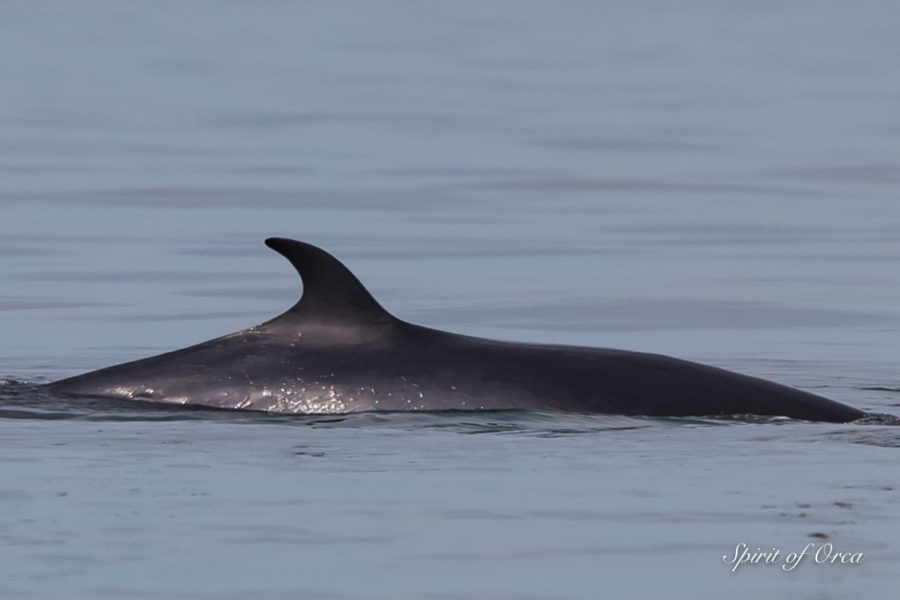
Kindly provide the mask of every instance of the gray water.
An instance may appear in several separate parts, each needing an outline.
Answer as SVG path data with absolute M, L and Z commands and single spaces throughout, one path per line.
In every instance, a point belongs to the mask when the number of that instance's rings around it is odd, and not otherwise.
M 291 306 L 301 291 L 291 266 L 261 245 L 272 234 L 320 244 L 344 260 L 388 310 L 408 321 L 483 337 L 625 348 L 671 354 L 771 379 L 879 413 L 900 414 L 900 235 L 899 11 L 893 3 L 277 3 L 87 3 L 4 3 L 0 27 L 0 329 L 0 591 L 1 598 L 391 598 L 598 598 L 889 597 L 900 583 L 899 429 L 885 424 L 815 424 L 782 420 L 654 419 L 517 412 L 360 415 L 324 418 L 61 401 L 44 396 L 34 384 L 196 343 L 267 319 Z M 781 554 L 773 564 L 726 564 L 740 543 Z M 828 549 L 860 556 L 856 564 L 816 564 Z M 790 571 L 785 557 L 810 545 L 809 553 Z

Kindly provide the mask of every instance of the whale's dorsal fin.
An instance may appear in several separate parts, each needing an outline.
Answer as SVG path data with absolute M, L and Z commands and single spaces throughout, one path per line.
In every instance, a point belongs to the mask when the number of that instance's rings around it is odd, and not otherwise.
M 354 324 L 392 320 L 392 316 L 382 308 L 358 279 L 337 259 L 325 251 L 313 245 L 291 239 L 271 237 L 265 240 L 265 244 L 288 259 L 298 272 L 303 285 L 302 296 L 296 304 L 280 317 L 300 317 L 311 320 Z

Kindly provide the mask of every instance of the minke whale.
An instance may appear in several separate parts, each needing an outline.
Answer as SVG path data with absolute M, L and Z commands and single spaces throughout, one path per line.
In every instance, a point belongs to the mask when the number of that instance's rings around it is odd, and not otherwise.
M 863 411 L 801 390 L 714 367 L 661 355 L 613 349 L 496 341 L 436 330 L 402 321 L 383 309 L 357 278 L 336 258 L 316 246 L 290 239 L 270 238 L 264 243 L 288 259 L 297 270 L 304 286 L 300 300 L 288 311 L 263 324 L 179 350 L 102 369 L 47 384 L 48 390 L 60 394 L 288 413 L 324 414 L 369 411 L 473 410 L 520 409 L 669 417 L 746 415 L 779 416 L 812 421 L 847 422 L 866 416 Z

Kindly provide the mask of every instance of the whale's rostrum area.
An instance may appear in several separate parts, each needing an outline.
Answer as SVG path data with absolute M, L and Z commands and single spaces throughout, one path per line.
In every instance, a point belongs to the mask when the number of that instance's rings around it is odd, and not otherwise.
M 851 421 L 866 416 L 862 411 L 794 388 L 692 362 L 659 355 L 601 348 L 502 342 L 434 330 L 405 322 L 389 314 L 339 260 L 316 246 L 285 238 L 268 238 L 265 244 L 288 259 L 301 277 L 304 290 L 297 304 L 266 323 L 183 349 L 106 368 L 48 384 L 49 391 L 64 394 L 290 413 L 339 413 L 369 411 L 524 409 L 658 416 L 764 415 L 837 422 Z

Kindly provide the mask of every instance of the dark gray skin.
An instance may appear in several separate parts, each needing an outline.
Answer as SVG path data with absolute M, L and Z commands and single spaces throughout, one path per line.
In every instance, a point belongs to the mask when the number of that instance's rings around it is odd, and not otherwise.
M 659 355 L 609 349 L 504 342 L 470 337 L 426 328 L 401 321 L 384 310 L 346 267 L 325 251 L 303 242 L 272 237 L 265 244 L 285 256 L 300 273 L 304 287 L 301 299 L 288 311 L 267 323 L 183 349 L 47 384 L 52 391 L 66 394 L 290 413 L 342 413 L 364 411 L 519 409 L 658 416 L 701 416 L 748 415 L 781 416 L 814 421 L 850 422 L 866 415 L 860 410 L 790 387 L 712 367 Z

